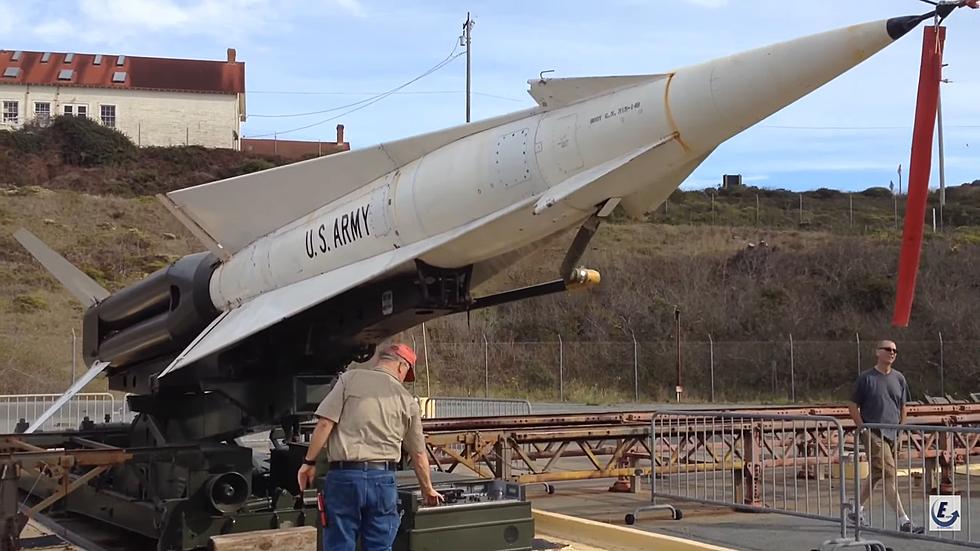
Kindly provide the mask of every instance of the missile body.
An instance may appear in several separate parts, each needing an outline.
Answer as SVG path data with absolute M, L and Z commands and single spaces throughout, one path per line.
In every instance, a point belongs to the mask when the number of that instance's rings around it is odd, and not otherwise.
M 699 163 L 722 142 L 826 83 L 894 41 L 894 23 L 879 21 L 806 37 L 649 77 L 640 83 L 600 91 L 594 96 L 471 135 L 431 152 L 261 238 L 218 267 L 210 283 L 211 302 L 222 311 L 261 294 L 448 231 L 518 203 L 532 201 L 572 177 L 652 144 L 661 143 L 628 162 L 602 173 L 565 200 L 543 209 L 519 208 L 486 228 L 424 255 L 421 259 L 434 266 L 451 267 L 474 264 L 529 244 L 582 222 L 607 198 L 624 198 L 624 206 L 633 214 L 641 214 L 660 204 Z M 563 84 L 561 80 L 536 83 L 545 92 Z

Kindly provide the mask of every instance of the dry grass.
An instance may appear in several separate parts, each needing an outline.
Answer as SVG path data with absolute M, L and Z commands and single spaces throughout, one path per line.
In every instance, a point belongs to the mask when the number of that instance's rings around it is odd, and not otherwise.
M 0 393 L 56 391 L 64 389 L 70 380 L 72 329 L 77 336 L 77 359 L 79 374 L 84 368 L 81 357 L 81 322 L 83 309 L 12 237 L 12 233 L 23 226 L 112 291 L 144 277 L 169 261 L 200 248 L 190 234 L 153 198 L 128 199 L 92 196 L 68 191 L 51 191 L 39 188 L 17 188 L 0 191 L 0 377 Z M 92 383 L 92 389 L 103 389 L 105 382 Z
M 857 330 L 869 340 L 883 332 L 905 341 L 932 341 L 940 329 L 949 341 L 966 341 L 980 333 L 980 322 L 975 317 L 977 293 L 975 271 L 980 251 L 975 229 L 960 227 L 951 239 L 930 239 L 925 246 L 913 328 L 893 333 L 888 325 L 898 235 L 885 232 L 867 238 L 812 231 L 628 223 L 603 225 L 582 261 L 603 273 L 603 282 L 597 289 L 554 296 L 443 319 L 427 325 L 430 341 L 461 344 L 437 347 L 432 359 L 433 393 L 482 396 L 484 384 L 483 333 L 499 345 L 492 353 L 492 395 L 549 400 L 557 399 L 557 334 L 565 337 L 566 400 L 605 404 L 633 399 L 630 329 L 642 344 L 641 400 L 672 400 L 673 306 L 682 307 L 685 339 L 701 341 L 710 333 L 719 341 L 784 341 L 790 332 L 798 339 L 844 342 L 841 347 L 816 346 L 798 359 L 800 395 L 820 399 L 832 396 L 851 378 L 853 352 L 846 344 Z M 177 258 L 203 248 L 152 197 L 126 198 L 22 187 L 0 191 L 0 376 L 0 393 L 62 390 L 69 380 L 72 329 L 81 348 L 81 308 L 10 236 L 24 226 L 112 291 L 117 290 Z M 775 393 L 769 386 L 766 348 L 748 343 L 744 351 L 734 352 L 719 377 L 717 400 L 781 400 L 786 395 L 784 378 Z M 548 243 L 474 294 L 478 295 L 554 279 L 573 231 Z M 968 385 L 980 374 L 975 345 L 946 350 L 948 387 Z M 914 393 L 934 384 L 935 349 L 925 346 L 904 358 Z M 703 375 L 693 374 L 686 400 L 707 400 Z M 689 366 L 704 366 L 704 349 L 686 356 Z M 748 249 L 765 240 L 770 247 Z M 421 346 L 421 333 L 411 331 Z M 508 347 L 508 343 L 539 343 Z

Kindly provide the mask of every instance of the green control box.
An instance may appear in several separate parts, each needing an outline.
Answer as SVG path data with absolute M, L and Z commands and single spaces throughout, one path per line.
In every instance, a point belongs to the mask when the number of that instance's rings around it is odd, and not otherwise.
M 414 478 L 399 477 L 399 507 L 402 515 L 400 528 L 392 551 L 508 551 L 531 550 L 534 533 L 534 526 L 530 503 L 525 498 L 523 487 L 502 481 L 470 478 L 434 473 L 434 487 L 446 498 L 445 504 L 429 507 L 423 506 Z

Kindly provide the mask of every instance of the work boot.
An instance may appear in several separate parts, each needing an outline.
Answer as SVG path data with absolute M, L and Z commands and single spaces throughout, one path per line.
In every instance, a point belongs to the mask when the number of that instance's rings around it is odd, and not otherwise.
M 901 525 L 900 530 L 901 532 L 915 534 L 923 534 L 925 530 L 924 531 L 924 527 L 914 525 L 911 520 L 909 520 Z

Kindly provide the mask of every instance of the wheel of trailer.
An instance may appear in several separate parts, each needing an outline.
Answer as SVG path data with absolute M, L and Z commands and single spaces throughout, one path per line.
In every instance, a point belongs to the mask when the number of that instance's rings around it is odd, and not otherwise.
M 683 514 L 682 510 L 675 508 L 672 516 L 673 520 L 677 521 L 682 519 L 683 518 Z
M 634 525 L 636 521 L 635 515 L 633 513 L 629 513 L 625 515 L 625 523 L 628 525 Z

